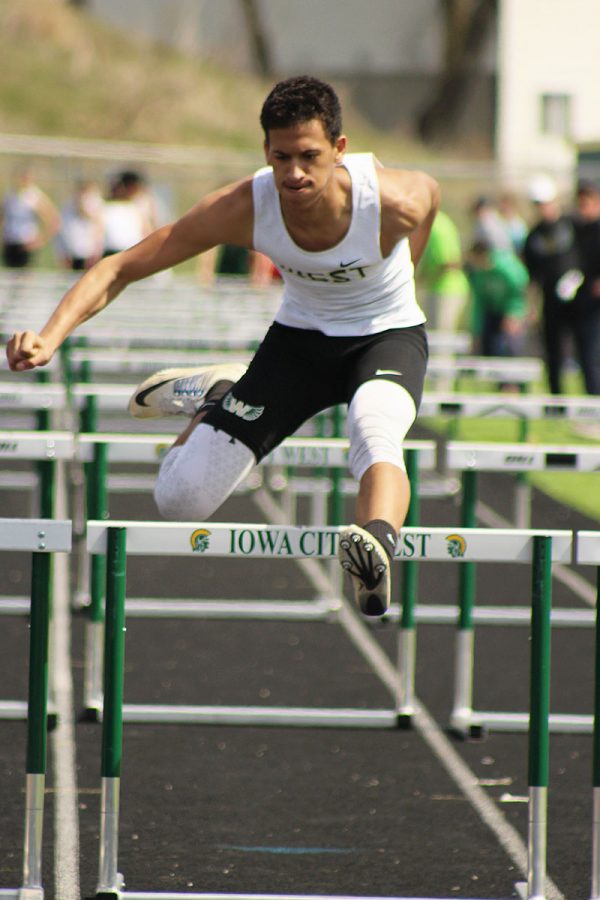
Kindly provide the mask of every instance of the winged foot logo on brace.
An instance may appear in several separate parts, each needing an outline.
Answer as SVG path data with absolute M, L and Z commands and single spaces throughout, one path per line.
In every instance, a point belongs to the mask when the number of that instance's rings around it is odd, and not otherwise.
M 254 406 L 247 404 L 235 397 L 231 391 L 224 396 L 222 403 L 222 407 L 227 411 L 246 421 L 253 421 L 259 418 L 265 410 L 265 406 Z

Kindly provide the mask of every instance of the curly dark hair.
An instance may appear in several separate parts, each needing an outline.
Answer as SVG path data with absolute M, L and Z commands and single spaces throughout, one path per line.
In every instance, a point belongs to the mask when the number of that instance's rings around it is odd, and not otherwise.
M 303 75 L 290 78 L 277 83 L 266 98 L 261 111 L 260 122 L 268 142 L 270 129 L 286 128 L 298 123 L 305 122 L 316 118 L 321 120 L 325 133 L 333 146 L 342 132 L 342 120 L 340 103 L 336 93 L 330 85 L 312 76 Z

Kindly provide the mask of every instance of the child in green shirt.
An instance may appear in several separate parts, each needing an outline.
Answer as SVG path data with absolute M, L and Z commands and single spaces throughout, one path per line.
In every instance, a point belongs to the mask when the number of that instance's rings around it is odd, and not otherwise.
M 526 288 L 529 280 L 526 268 L 513 252 L 492 249 L 487 243 L 481 241 L 474 244 L 470 252 L 466 270 L 472 292 L 471 327 L 474 340 L 474 351 L 486 356 L 522 356 L 525 342 L 527 305 Z

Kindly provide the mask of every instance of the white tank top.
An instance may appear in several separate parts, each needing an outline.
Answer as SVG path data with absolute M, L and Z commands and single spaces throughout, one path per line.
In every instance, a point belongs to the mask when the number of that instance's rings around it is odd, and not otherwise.
M 380 203 L 379 184 L 372 153 L 346 154 L 343 164 L 350 176 L 352 185 L 352 219 L 345 237 L 331 249 L 314 252 L 303 250 L 291 238 L 285 225 L 271 167 L 266 167 L 255 173 L 253 180 L 254 220 L 254 248 L 271 258 L 281 273 L 284 283 L 282 304 L 275 318 L 277 322 L 288 326 L 316 330 L 331 336 L 353 336 L 377 333 L 392 328 L 402 328 L 424 323 L 425 317 L 416 300 L 413 268 L 408 240 L 402 239 L 387 258 L 382 257 L 380 246 Z

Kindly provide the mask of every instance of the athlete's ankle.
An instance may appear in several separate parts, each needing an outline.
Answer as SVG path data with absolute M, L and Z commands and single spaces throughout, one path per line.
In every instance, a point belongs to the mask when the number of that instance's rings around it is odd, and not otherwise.
M 382 519 L 373 519 L 366 523 L 362 527 L 375 537 L 387 554 L 391 561 L 394 556 L 397 540 L 397 533 L 393 526 L 388 522 Z

